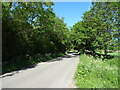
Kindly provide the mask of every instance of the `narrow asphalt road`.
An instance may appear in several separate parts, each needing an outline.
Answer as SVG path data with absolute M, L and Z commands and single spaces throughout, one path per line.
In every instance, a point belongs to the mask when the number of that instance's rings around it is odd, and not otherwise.
M 77 65 L 79 61 L 79 57 L 78 55 L 74 55 L 72 52 L 71 54 L 69 54 L 64 57 L 60 57 L 56 59 L 51 60 L 53 61 L 44 62 L 37 64 L 37 66 L 25 69 L 25 70 L 16 71 L 8 74 L 8 76 L 6 73 L 5 77 L 3 74 L 2 81 L 2 88 L 74 88 L 73 80 L 75 72 L 76 68 L 77 70 Z

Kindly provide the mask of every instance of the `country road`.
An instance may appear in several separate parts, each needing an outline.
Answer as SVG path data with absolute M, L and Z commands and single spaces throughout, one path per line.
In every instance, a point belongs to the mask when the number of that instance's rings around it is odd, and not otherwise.
M 76 68 L 77 70 L 77 65 L 79 61 L 79 55 L 76 55 L 72 53 L 70 54 L 69 54 L 63 57 L 60 57 L 56 59 L 50 60 L 52 61 L 43 62 L 38 64 L 34 67 L 28 68 L 24 70 L 16 71 L 7 75 L 8 76 L 3 76 L 2 79 L 2 88 L 73 88 L 75 87 L 73 81 L 74 76 L 75 72 Z

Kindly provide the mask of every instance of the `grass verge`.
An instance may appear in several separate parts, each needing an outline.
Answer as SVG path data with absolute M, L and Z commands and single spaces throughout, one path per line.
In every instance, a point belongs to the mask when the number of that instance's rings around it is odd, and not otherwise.
M 78 88 L 118 88 L 118 57 L 113 57 L 115 58 L 103 60 L 99 58 L 100 59 L 95 59 L 95 58 L 89 55 L 83 54 L 84 55 L 80 55 L 80 62 L 77 69 L 75 77 L 76 82 L 76 86 L 78 86 Z

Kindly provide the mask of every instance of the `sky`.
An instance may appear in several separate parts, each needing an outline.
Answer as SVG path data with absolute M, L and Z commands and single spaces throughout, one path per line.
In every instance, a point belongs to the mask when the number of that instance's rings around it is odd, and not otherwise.
M 83 20 L 82 19 L 81 17 L 82 17 L 84 12 L 87 11 L 89 11 L 90 10 L 91 2 L 54 2 L 55 5 L 53 7 L 54 11 L 59 18 L 64 17 L 64 21 L 67 25 L 68 27 L 72 27 L 73 25 L 79 21 Z

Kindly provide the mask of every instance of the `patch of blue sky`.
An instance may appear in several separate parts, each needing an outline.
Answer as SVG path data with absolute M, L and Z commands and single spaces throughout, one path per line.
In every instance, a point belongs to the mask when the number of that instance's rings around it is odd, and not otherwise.
M 52 6 L 54 10 L 54 11 L 59 18 L 64 17 L 64 21 L 67 25 L 68 27 L 72 27 L 73 25 L 79 21 L 83 21 L 82 20 L 83 13 L 90 10 L 91 2 L 53 2 L 56 4 Z

